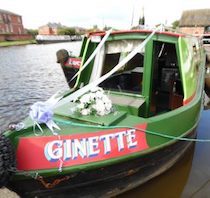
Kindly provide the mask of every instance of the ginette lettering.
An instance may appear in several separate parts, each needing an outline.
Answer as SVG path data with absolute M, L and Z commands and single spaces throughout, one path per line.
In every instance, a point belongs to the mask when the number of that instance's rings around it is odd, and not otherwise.
M 79 157 L 83 159 L 88 158 L 92 158 L 96 157 L 100 154 L 101 155 L 108 155 L 112 153 L 113 149 L 113 148 L 117 146 L 117 152 L 121 152 L 122 151 L 126 148 L 128 149 L 132 149 L 136 147 L 138 143 L 136 137 L 136 131 L 135 129 L 132 129 L 128 130 L 114 133 L 104 134 L 100 136 L 94 136 L 85 138 L 77 139 L 54 140 L 49 142 L 45 145 L 44 152 L 46 159 L 51 162 L 55 162 L 61 159 L 64 161 L 73 160 L 77 160 L 78 156 Z

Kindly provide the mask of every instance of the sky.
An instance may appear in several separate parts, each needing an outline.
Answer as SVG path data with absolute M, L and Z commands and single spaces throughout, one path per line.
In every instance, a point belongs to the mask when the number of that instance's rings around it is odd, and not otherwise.
M 22 16 L 23 24 L 26 29 L 35 29 L 50 22 L 54 22 L 71 27 L 75 26 L 87 28 L 90 28 L 96 25 L 101 28 L 105 26 L 112 27 L 119 29 L 127 29 L 131 27 L 131 25 L 137 25 L 138 20 L 144 9 L 145 20 L 146 24 L 150 26 L 161 23 L 169 25 L 174 21 L 180 19 L 183 10 L 195 9 L 210 8 L 210 0 L 139 0 L 32 0 L 0 0 L 0 9 L 11 11 Z

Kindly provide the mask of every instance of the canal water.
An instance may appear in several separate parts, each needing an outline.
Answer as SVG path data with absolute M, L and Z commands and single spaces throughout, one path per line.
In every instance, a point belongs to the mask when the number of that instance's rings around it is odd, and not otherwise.
M 30 105 L 38 101 L 44 101 L 58 91 L 68 89 L 63 73 L 60 67 L 56 62 L 56 51 L 63 48 L 73 52 L 74 55 L 78 55 L 81 44 L 81 42 L 73 42 L 71 43 L 65 43 L 42 45 L 32 45 L 12 47 L 0 48 L 0 131 L 4 131 L 8 127 L 9 123 L 18 122 L 28 115 Z M 127 198 L 127 197 L 160 198 L 176 198 L 180 197 L 184 198 L 193 197 L 207 198 L 210 197 L 210 143 L 195 143 L 192 147 L 180 161 L 169 170 L 163 174 L 141 186 L 118 197 Z M 201 115 L 201 120 L 197 130 L 198 136 L 196 137 L 203 139 L 210 139 L 210 110 L 204 110 Z M 0 197 L 17 198 L 18 196 L 5 189 L 0 190 Z

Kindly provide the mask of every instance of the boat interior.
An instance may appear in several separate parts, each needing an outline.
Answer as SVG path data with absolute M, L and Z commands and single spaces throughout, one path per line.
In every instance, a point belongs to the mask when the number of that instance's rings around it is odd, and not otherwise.
M 183 105 L 183 100 L 184 96 L 179 66 L 178 67 L 178 62 L 175 44 L 167 43 L 156 41 L 154 43 L 153 67 L 152 89 L 151 106 L 151 111 L 154 114 L 160 113 L 173 110 Z
M 110 98 L 117 109 L 126 111 L 133 115 L 137 115 L 141 117 L 149 117 L 173 110 L 183 105 L 183 100 L 184 96 L 176 48 L 175 43 L 170 43 L 158 41 L 153 41 L 153 51 L 151 54 L 152 63 L 148 63 L 145 58 L 145 49 L 138 53 L 130 60 L 117 72 L 100 84 L 101 87 L 108 91 Z M 121 41 L 113 42 L 108 42 L 102 51 L 103 55 L 101 56 L 103 60 L 99 61 L 101 64 L 100 76 L 104 75 L 116 66 L 123 58 L 127 56 L 130 51 L 132 51 L 137 44 L 135 40 L 125 40 Z

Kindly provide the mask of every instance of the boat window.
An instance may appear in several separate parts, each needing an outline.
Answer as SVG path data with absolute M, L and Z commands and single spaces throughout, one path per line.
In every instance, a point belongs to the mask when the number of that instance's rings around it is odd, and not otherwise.
M 143 69 L 143 65 L 144 57 L 143 52 L 139 52 L 130 60 L 117 72 L 111 76 L 102 83 L 99 85 L 105 89 L 123 92 L 134 93 L 141 94 L 142 89 Z M 126 40 L 128 41 L 122 40 L 124 41 L 119 41 L 111 42 L 107 43 L 105 51 L 104 61 L 103 63 L 101 75 L 105 74 L 111 70 L 120 62 L 134 49 L 138 46 L 141 42 L 135 40 L 133 41 Z
M 153 69 L 152 90 L 151 96 L 150 111 L 151 115 L 154 115 L 175 109 L 183 105 L 183 89 L 180 72 L 178 65 L 178 61 L 177 57 L 175 44 L 168 43 L 155 41 L 154 44 L 153 65 Z

